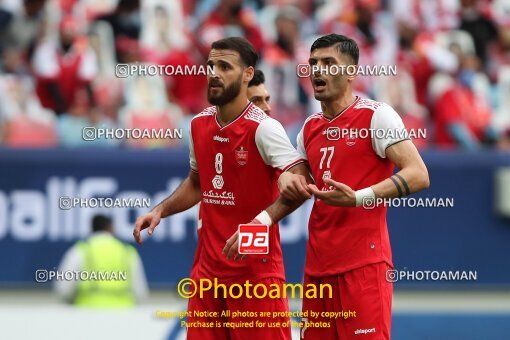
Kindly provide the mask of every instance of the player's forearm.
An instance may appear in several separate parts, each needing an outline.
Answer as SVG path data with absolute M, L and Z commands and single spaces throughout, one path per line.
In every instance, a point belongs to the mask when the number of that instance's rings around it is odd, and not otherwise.
M 198 180 L 198 174 L 191 172 L 190 174 L 172 194 L 156 206 L 153 210 L 159 213 L 162 218 L 187 210 L 197 204 L 201 200 L 200 188 L 200 184 Z
M 422 190 L 429 187 L 429 178 L 427 170 L 425 166 L 416 166 L 404 168 L 390 177 L 372 186 L 371 187 L 377 197 L 386 198 L 403 197 Z
M 291 213 L 304 203 L 307 198 L 294 199 L 286 198 L 280 195 L 277 200 L 270 206 L 266 210 L 272 221 L 276 223 Z M 310 171 L 307 163 L 303 162 L 304 163 L 298 163 L 286 171 L 295 175 L 300 175 L 304 177 L 305 181 L 302 185 L 306 185 L 306 183 L 313 183 L 310 175 Z
M 288 169 L 287 172 L 298 175 L 301 175 L 305 177 L 307 183 L 313 183 L 313 181 L 311 175 L 311 171 L 307 162 L 301 162 Z
M 266 209 L 266 211 L 270 217 L 274 224 L 276 223 L 294 211 L 300 206 L 304 203 L 305 199 L 299 200 L 291 200 L 284 198 L 281 195 L 273 204 Z

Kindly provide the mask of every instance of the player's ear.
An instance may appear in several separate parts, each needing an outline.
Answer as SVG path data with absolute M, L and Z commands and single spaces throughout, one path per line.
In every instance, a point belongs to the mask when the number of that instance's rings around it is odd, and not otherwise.
M 245 69 L 243 73 L 244 73 L 244 81 L 248 83 L 249 82 L 251 81 L 254 75 L 255 70 L 254 67 L 250 66 L 246 68 Z

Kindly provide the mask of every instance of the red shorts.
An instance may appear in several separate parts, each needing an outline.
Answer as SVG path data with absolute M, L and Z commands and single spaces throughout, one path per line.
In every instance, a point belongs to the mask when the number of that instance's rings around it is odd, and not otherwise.
M 307 321 L 303 318 L 303 327 L 301 327 L 301 339 L 309 340 L 366 339 L 390 339 L 392 294 L 393 289 L 392 284 L 386 280 L 386 271 L 391 268 L 388 264 L 382 262 L 361 267 L 338 275 L 323 277 L 312 277 L 305 274 L 305 286 L 310 283 L 315 284 L 319 293 L 319 284 L 329 284 L 332 288 L 332 298 L 329 298 L 329 289 L 323 289 L 324 297 L 314 299 L 303 297 L 303 312 L 308 311 Z M 311 317 L 311 311 L 315 313 L 315 317 Z M 334 314 L 330 312 L 343 312 Z
M 214 327 L 188 327 L 187 332 L 187 340 L 236 340 L 259 339 L 291 340 L 291 333 L 289 317 L 259 317 L 261 312 L 284 312 L 289 312 L 288 302 L 286 298 L 259 298 L 242 296 L 238 299 L 230 297 L 224 298 L 222 291 L 216 299 L 214 296 L 213 288 L 205 292 L 202 299 L 197 294 L 188 301 L 188 323 L 192 323 L 198 321 L 209 324 L 214 322 Z M 249 282 L 255 286 L 257 284 L 264 284 L 269 292 L 271 289 L 270 284 L 276 284 L 283 285 L 284 281 L 276 278 L 268 278 L 253 282 Z M 204 317 L 194 316 L 194 311 L 202 311 L 217 312 L 220 317 Z M 254 324 L 258 322 L 259 327 L 241 327 L 237 328 L 233 327 L 239 322 L 248 323 L 253 322 Z M 269 322 L 274 326 L 277 321 L 281 325 L 286 322 L 289 327 L 269 327 Z M 234 312 L 251 312 L 251 315 L 247 314 L 234 316 Z M 230 316 L 220 316 L 223 311 L 230 311 Z

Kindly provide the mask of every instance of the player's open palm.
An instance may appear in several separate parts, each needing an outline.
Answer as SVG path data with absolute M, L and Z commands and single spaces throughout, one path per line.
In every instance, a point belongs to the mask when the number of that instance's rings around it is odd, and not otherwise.
M 331 179 L 324 179 L 324 183 L 330 186 L 333 189 L 326 191 L 322 191 L 317 188 L 314 184 L 307 185 L 315 196 L 317 198 L 323 201 L 327 204 L 333 206 L 337 206 L 352 207 L 356 206 L 356 200 L 355 191 L 348 186 L 342 183 L 335 181 Z
M 148 236 L 152 235 L 156 226 L 160 223 L 161 217 L 159 213 L 154 211 L 148 213 L 141 216 L 137 218 L 135 225 L 134 232 L 133 230 L 133 235 L 135 239 L 138 244 L 142 244 L 141 231 L 148 228 Z

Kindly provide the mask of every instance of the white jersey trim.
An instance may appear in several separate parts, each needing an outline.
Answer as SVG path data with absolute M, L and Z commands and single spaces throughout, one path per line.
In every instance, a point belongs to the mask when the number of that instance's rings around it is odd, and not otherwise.
M 253 102 L 249 102 L 245 108 L 243 110 L 234 120 L 222 127 L 218 121 L 217 116 L 217 111 L 215 108 L 214 115 L 214 119 L 217 125 L 220 130 L 224 129 L 231 125 L 243 117 L 248 110 L 253 106 Z
M 317 113 L 309 116 L 305 121 L 302 128 L 298 134 L 296 140 L 297 144 L 297 151 L 302 158 L 306 160 L 308 160 L 305 147 L 304 144 L 304 129 L 307 123 L 313 119 L 319 119 L 322 117 L 322 113 Z
M 392 107 L 385 103 L 379 102 L 375 102 L 380 104 L 373 113 L 370 127 L 372 131 L 381 130 L 387 131 L 391 129 L 394 133 L 398 130 L 405 130 L 405 126 L 400 116 Z M 408 140 L 407 134 L 391 133 L 385 133 L 383 138 L 372 138 L 372 147 L 375 153 L 382 158 L 386 158 L 386 149 L 392 145 L 404 140 Z
M 324 116 L 323 112 L 321 112 L 321 114 L 322 118 L 323 118 L 330 123 L 332 122 L 343 115 L 344 113 L 356 104 L 355 108 L 358 108 L 359 101 L 361 100 L 359 96 L 356 96 L 355 100 L 349 105 L 341 111 L 341 112 L 331 119 L 328 118 Z
M 192 117 L 191 121 L 192 121 L 197 118 L 214 115 L 216 111 L 216 107 L 215 106 L 212 106 L 205 108 L 203 111 L 193 117 Z
M 192 135 L 191 126 L 190 124 L 189 133 L 189 152 L 190 166 L 191 170 L 198 173 L 198 168 L 195 154 L 194 147 L 193 137 Z
M 270 117 L 267 117 L 259 123 L 255 135 L 255 141 L 259 152 L 266 165 L 283 170 L 296 164 L 303 159 L 292 145 L 282 125 L 276 120 Z
M 198 173 L 198 167 L 196 159 L 196 157 L 194 149 L 194 144 L 192 132 L 192 122 L 197 118 L 203 117 L 212 116 L 214 115 L 216 111 L 216 107 L 215 106 L 211 106 L 206 108 L 201 112 L 193 117 L 191 120 L 189 128 L 189 152 L 190 166 L 191 170 Z

